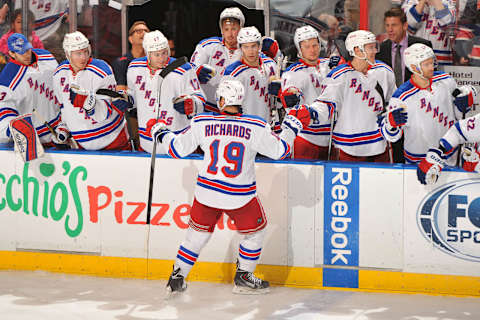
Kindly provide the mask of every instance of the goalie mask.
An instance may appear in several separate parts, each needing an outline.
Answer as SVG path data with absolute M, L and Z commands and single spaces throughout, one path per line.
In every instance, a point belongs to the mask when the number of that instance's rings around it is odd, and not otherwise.
M 63 42 L 63 48 L 68 60 L 70 61 L 71 59 L 71 53 L 74 51 L 82 50 L 83 49 L 88 48 L 89 57 L 91 54 L 91 47 L 89 41 L 86 37 L 85 35 L 78 31 L 74 31 L 76 32 L 65 34 Z
M 404 58 L 405 64 L 409 70 L 413 73 L 417 74 L 424 78 L 423 72 L 421 67 L 421 63 L 433 57 L 434 63 L 434 67 L 436 64 L 436 60 L 435 55 L 432 49 L 426 45 L 419 43 L 417 43 L 412 45 L 405 49 L 404 54 Z M 412 68 L 412 65 L 418 69 Z
M 220 31 L 222 28 L 223 21 L 228 21 L 237 20 L 241 28 L 243 27 L 245 22 L 245 18 L 242 12 L 239 8 L 235 7 L 231 7 L 223 10 L 220 15 L 219 21 Z
M 245 92 L 243 84 L 237 80 L 223 80 L 219 85 L 216 91 L 216 98 L 217 106 L 222 113 L 226 106 L 235 106 L 239 109 L 239 113 L 242 113 L 241 108 L 242 103 L 244 98 Z M 224 100 L 223 107 L 219 104 L 222 97 Z

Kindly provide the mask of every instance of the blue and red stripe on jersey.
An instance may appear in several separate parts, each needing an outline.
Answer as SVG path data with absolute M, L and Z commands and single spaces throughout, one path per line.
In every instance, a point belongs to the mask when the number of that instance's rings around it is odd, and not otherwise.
M 250 115 L 248 116 L 244 115 L 240 116 L 228 116 L 219 114 L 209 113 L 203 113 L 198 115 L 193 118 L 193 122 L 213 121 L 228 122 L 243 123 L 250 124 L 262 127 L 266 127 L 266 122 L 262 118 Z
M 182 246 L 180 246 L 176 257 L 187 264 L 188 264 L 193 266 L 196 261 L 199 255 L 190 250 Z
M 44 124 L 40 125 L 42 126 L 36 127 L 36 130 L 39 137 L 42 137 L 50 133 L 49 128 Z M 56 128 L 59 124 L 61 120 L 60 117 L 60 113 L 58 113 L 56 117 L 48 122 L 49 126 L 53 127 L 51 128 Z
M 59 19 L 60 19 L 68 13 L 68 9 L 66 9 L 66 10 L 54 15 L 39 19 L 34 22 L 34 30 L 38 30 L 44 28 L 45 28 L 53 24 Z
M 248 260 L 255 261 L 259 259 L 260 257 L 261 252 L 262 248 L 261 248 L 254 250 L 248 249 L 244 247 L 240 244 L 239 247 L 239 257 L 243 259 Z
M 73 131 L 71 132 L 74 139 L 78 142 L 85 142 L 93 140 L 107 135 L 114 131 L 123 124 L 124 118 L 118 114 L 117 114 L 115 118 L 109 123 L 99 128 L 89 130 L 77 131 Z
M 418 163 L 424 159 L 426 155 L 427 154 L 417 154 L 410 152 L 405 149 L 404 150 L 404 158 L 406 163 L 409 164 L 414 164 Z M 458 146 L 457 148 L 454 148 L 449 151 L 445 153 L 443 159 L 448 159 L 458 150 Z
M 0 121 L 1 121 L 9 117 L 16 117 L 19 115 L 18 111 L 12 108 L 0 108 Z
M 322 125 L 311 125 L 301 130 L 302 135 L 303 134 L 312 135 L 329 135 L 330 133 L 330 124 L 324 124 Z
M 105 78 L 108 74 L 98 67 L 92 64 L 88 64 L 86 68 L 84 69 L 90 71 L 96 74 L 102 78 Z
M 221 38 L 217 37 L 212 37 L 210 38 L 209 38 L 201 40 L 199 44 L 202 46 L 200 47 L 205 47 L 212 44 L 218 44 L 222 43 L 222 42 Z
M 344 134 L 336 132 L 333 133 L 332 137 L 335 144 L 347 146 L 352 146 L 368 144 L 375 143 L 379 141 L 383 140 L 383 136 L 381 134 L 380 130 L 376 130 L 374 131 L 366 132 L 354 134 Z
M 12 91 L 16 89 L 16 88 L 21 82 L 27 70 L 27 67 L 25 66 L 20 66 L 20 67 L 9 86 L 9 87 Z
M 222 181 L 214 179 L 210 179 L 203 177 L 199 175 L 197 179 L 197 185 L 204 188 L 226 194 L 231 195 L 238 196 L 242 196 L 251 195 L 256 193 L 256 183 L 255 180 L 252 184 L 240 185 L 229 183 Z
M 327 76 L 328 77 L 335 79 L 339 77 L 339 76 L 343 74 L 354 70 L 350 65 L 346 64 L 341 64 L 343 65 L 338 66 L 331 71 Z

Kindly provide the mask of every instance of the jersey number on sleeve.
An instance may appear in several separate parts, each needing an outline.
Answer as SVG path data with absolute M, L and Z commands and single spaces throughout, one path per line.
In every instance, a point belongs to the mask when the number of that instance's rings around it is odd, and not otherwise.
M 241 173 L 242 167 L 245 148 L 243 144 L 239 142 L 231 142 L 225 146 L 223 154 L 225 161 L 233 166 L 233 168 L 229 166 L 223 166 L 221 169 L 222 173 L 227 177 L 233 178 L 237 176 Z M 219 158 L 219 148 L 220 140 L 216 139 L 211 144 L 209 148 L 210 150 L 211 161 L 208 167 L 207 171 L 212 174 L 217 174 L 218 170 L 217 166 Z

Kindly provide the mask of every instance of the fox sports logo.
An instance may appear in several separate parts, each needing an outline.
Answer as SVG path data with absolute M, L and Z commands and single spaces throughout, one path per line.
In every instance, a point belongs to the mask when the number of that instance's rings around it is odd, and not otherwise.
M 420 230 L 424 237 L 430 242 L 434 243 L 439 249 L 448 254 L 466 260 L 480 262 L 480 179 L 468 179 L 452 182 L 444 185 L 430 192 L 422 201 L 417 210 L 417 222 Z

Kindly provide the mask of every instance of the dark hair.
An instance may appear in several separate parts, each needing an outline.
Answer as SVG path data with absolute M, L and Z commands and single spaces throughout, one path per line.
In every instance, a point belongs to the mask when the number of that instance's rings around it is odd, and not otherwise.
M 402 23 L 403 24 L 407 22 L 407 18 L 405 12 L 400 8 L 395 7 L 390 9 L 384 13 L 384 20 L 389 17 L 398 17 Z

